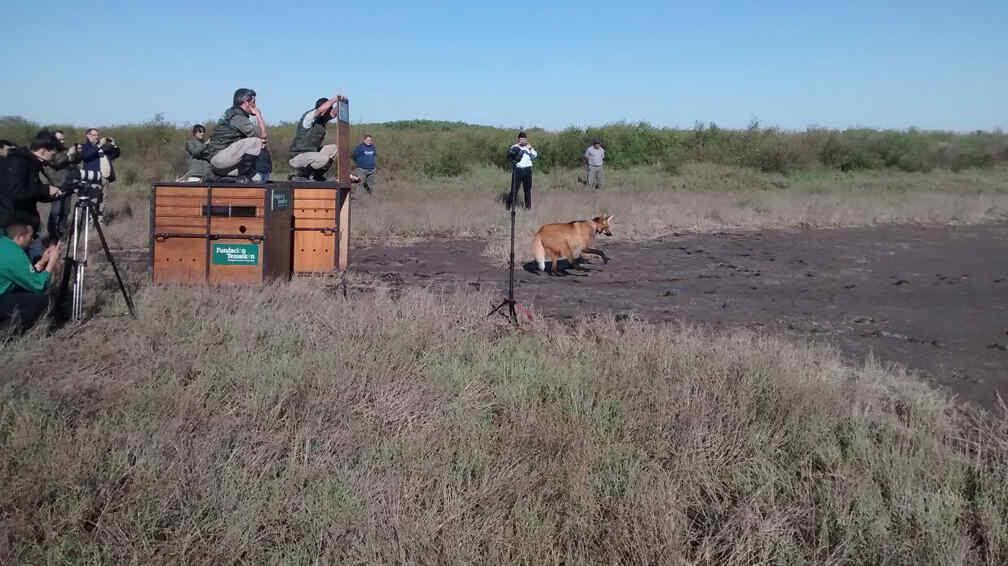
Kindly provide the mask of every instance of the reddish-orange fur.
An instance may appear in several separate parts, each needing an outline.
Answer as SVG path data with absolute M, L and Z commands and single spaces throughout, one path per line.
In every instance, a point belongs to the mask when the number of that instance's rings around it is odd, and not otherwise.
M 610 226 L 613 216 L 598 216 L 589 220 L 576 221 L 572 222 L 547 224 L 539 228 L 532 240 L 532 250 L 540 271 L 545 271 L 545 262 L 548 255 L 552 265 L 551 273 L 558 273 L 557 263 L 560 258 L 566 258 L 572 265 L 576 264 L 582 253 L 589 253 L 601 256 L 604 262 L 609 262 L 607 257 L 602 251 L 592 247 L 597 234 L 611 235 Z

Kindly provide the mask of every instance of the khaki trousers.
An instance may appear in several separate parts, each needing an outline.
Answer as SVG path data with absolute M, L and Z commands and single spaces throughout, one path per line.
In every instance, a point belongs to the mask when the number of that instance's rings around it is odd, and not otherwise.
M 210 160 L 212 167 L 218 171 L 229 170 L 237 165 L 241 160 L 243 156 L 248 155 L 258 156 L 262 150 L 262 139 L 257 137 L 252 137 L 239 140 L 233 143 L 224 149 L 215 154 Z M 237 175 L 237 170 L 229 171 L 228 175 Z
M 314 170 L 326 170 L 330 165 L 337 152 L 337 144 L 324 145 L 318 152 L 306 152 L 295 155 L 289 161 L 289 165 L 294 169 L 310 168 Z

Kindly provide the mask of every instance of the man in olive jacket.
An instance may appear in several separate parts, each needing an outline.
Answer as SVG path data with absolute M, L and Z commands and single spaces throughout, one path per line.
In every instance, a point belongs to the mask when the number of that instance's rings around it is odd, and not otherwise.
M 338 118 L 339 106 L 337 102 L 344 97 L 338 94 L 330 99 L 320 98 L 316 101 L 314 109 L 304 112 L 296 126 L 296 131 L 291 143 L 289 164 L 293 170 L 293 178 L 310 178 L 317 181 L 324 181 L 326 172 L 331 166 L 338 149 L 336 144 L 323 145 L 327 123 L 334 118 Z
M 255 162 L 266 141 L 267 135 L 266 126 L 261 112 L 256 105 L 256 93 L 253 89 L 241 88 L 235 91 L 233 98 L 233 105 L 226 111 L 215 127 L 208 144 L 207 151 L 214 174 L 219 176 L 236 177 L 238 182 L 256 182 Z

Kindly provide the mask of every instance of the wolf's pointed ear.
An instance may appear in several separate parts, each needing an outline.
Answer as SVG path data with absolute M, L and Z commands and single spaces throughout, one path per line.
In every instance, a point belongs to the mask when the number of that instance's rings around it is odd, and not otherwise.
M 606 221 L 611 223 L 613 221 L 614 215 L 609 215 L 606 217 Z

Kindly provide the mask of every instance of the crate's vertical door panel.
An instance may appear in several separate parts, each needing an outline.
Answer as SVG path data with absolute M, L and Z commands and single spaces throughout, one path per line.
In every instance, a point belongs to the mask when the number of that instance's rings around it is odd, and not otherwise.
M 211 284 L 257 283 L 263 280 L 263 255 L 264 219 L 267 189 L 255 187 L 241 188 L 217 187 L 213 189 L 207 212 L 210 216 L 209 268 L 208 279 Z
M 337 252 L 336 235 L 336 199 L 337 189 L 325 188 L 302 188 L 294 188 L 294 272 L 299 273 L 317 273 L 332 272 L 336 265 L 335 260 Z
M 265 238 L 264 247 L 265 260 L 264 265 L 264 277 L 271 279 L 280 279 L 285 280 L 290 278 L 292 266 L 292 255 L 293 201 L 292 190 L 289 184 L 283 183 L 276 183 L 269 187 L 267 196 L 268 200 L 264 229 Z
M 344 99 L 339 102 L 339 115 L 336 128 L 338 156 L 336 163 L 337 169 L 337 178 L 340 183 L 350 183 L 351 161 L 350 156 L 352 149 L 352 144 L 350 128 L 349 103 L 348 99 Z
M 152 227 L 152 248 L 153 282 L 158 283 L 198 283 L 204 281 L 207 267 L 206 239 L 207 233 L 207 224 L 202 212 L 207 202 L 208 187 L 154 185 Z
M 351 192 L 349 188 L 339 190 L 338 242 L 338 248 L 337 265 L 340 270 L 346 270 L 349 263 L 349 244 Z

